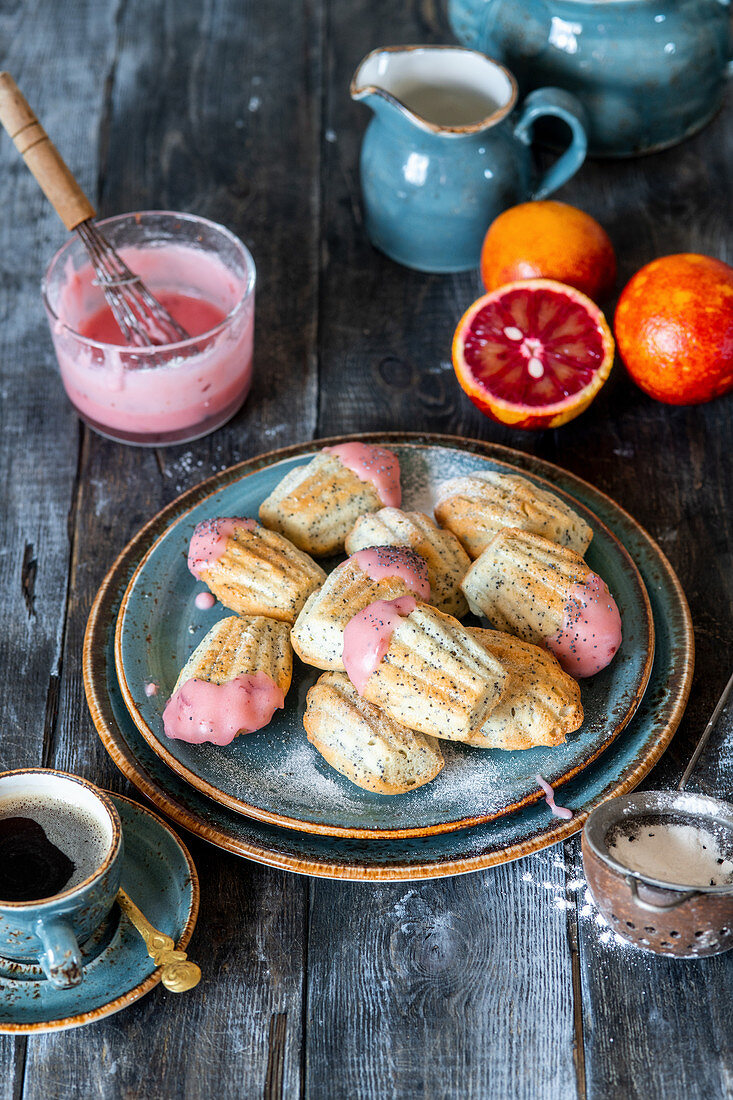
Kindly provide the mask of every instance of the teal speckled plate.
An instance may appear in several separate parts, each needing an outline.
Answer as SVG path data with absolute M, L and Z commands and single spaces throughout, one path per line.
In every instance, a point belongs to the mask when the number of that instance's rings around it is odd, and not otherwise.
M 514 465 L 527 474 L 547 478 L 587 506 L 615 532 L 638 567 L 650 598 L 656 627 L 656 650 L 647 692 L 623 734 L 563 789 L 562 801 L 575 812 L 569 822 L 553 817 L 544 801 L 472 828 L 419 838 L 365 839 L 324 836 L 286 829 L 248 818 L 207 798 L 169 768 L 142 737 L 126 710 L 115 672 L 114 635 L 121 600 L 140 561 L 154 541 L 196 501 L 205 499 L 211 492 L 279 460 L 313 450 L 310 443 L 255 458 L 221 473 L 172 503 L 131 541 L 110 569 L 93 603 L 84 639 L 84 683 L 92 720 L 106 749 L 120 770 L 170 818 L 210 843 L 254 861 L 287 870 L 327 878 L 366 881 L 398 881 L 428 879 L 470 872 L 516 859 L 559 842 L 579 831 L 594 807 L 609 798 L 633 790 L 650 771 L 669 744 L 686 707 L 694 668 L 694 643 L 688 606 L 676 576 L 659 547 L 629 515 L 591 486 L 575 476 L 534 457 L 498 445 L 444 436 L 375 433 L 357 438 L 389 446 L 409 442 L 458 448 Z M 331 445 L 344 439 L 320 440 Z
M 141 936 L 115 903 L 110 916 L 83 947 L 84 973 L 82 984 L 67 990 L 56 989 L 45 979 L 40 966 L 0 960 L 0 1033 L 35 1034 L 78 1027 L 113 1014 L 142 997 L 160 981 L 160 971 L 148 954 Z M 198 877 L 189 852 L 168 825 L 155 814 L 127 798 L 110 792 L 121 818 L 125 847 L 121 885 L 155 926 L 173 938 L 179 948 L 185 948 L 191 937 L 198 913 L 199 895 Z
M 194 600 L 205 587 L 188 572 L 185 554 L 196 523 L 217 515 L 257 516 L 259 505 L 289 469 L 309 460 L 313 451 L 275 462 L 220 487 L 175 519 L 145 553 L 123 599 L 117 626 L 116 652 L 117 674 L 129 712 L 149 746 L 182 778 L 217 802 L 253 818 L 296 829 L 335 836 L 376 837 L 419 836 L 449 831 L 497 818 L 543 797 L 535 777 L 539 773 L 555 787 L 567 782 L 600 755 L 628 723 L 646 688 L 652 663 L 654 631 L 648 597 L 636 567 L 617 537 L 578 499 L 552 484 L 584 517 L 595 532 L 586 560 L 608 583 L 620 607 L 624 642 L 612 665 L 580 685 L 585 718 L 582 728 L 562 746 L 521 751 L 477 750 L 452 742 L 440 742 L 446 766 L 433 782 L 403 795 L 389 797 L 360 789 L 331 768 L 307 740 L 302 721 L 306 692 L 320 673 L 298 662 L 286 706 L 263 731 L 237 738 L 230 746 L 194 745 L 165 737 L 161 714 L 185 661 L 210 625 L 231 612 L 219 605 L 210 611 L 197 611 Z M 431 512 L 438 485 L 449 478 L 489 468 L 516 471 L 516 466 L 454 447 L 405 443 L 394 445 L 401 465 L 404 507 Z M 158 693 L 148 698 L 145 688 L 152 681 Z M 533 474 L 532 481 L 547 488 L 549 482 Z M 188 498 L 191 503 L 200 494 L 194 489 Z

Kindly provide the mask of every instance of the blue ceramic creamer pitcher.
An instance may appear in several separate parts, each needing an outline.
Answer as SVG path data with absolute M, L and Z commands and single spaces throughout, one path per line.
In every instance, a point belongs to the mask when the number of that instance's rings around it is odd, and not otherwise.
M 404 266 L 428 272 L 456 272 L 478 266 L 482 240 L 489 225 L 503 209 L 529 198 L 544 198 L 556 190 L 577 171 L 584 159 L 587 146 L 583 108 L 573 96 L 559 89 L 542 88 L 528 97 L 517 117 L 514 112 L 518 96 L 515 79 L 507 69 L 478 52 L 457 47 L 389 47 L 371 52 L 359 65 L 351 82 L 351 98 L 364 101 L 374 112 L 362 144 L 360 168 L 367 231 L 373 245 Z M 545 114 L 559 117 L 570 127 L 570 145 L 544 175 L 537 180 L 530 147 L 534 122 Z
M 448 17 L 458 40 L 508 65 L 515 74 L 522 94 L 549 82 L 577 94 L 589 113 L 589 155 L 630 156 L 672 146 L 702 127 L 721 105 L 731 52 L 730 0 L 448 0 Z

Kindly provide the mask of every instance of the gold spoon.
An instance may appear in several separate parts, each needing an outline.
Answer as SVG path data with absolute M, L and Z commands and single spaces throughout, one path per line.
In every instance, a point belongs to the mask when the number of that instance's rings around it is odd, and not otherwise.
M 188 960 L 186 952 L 176 948 L 173 939 L 156 929 L 121 887 L 116 899 L 120 907 L 140 934 L 150 956 L 158 967 L 162 967 L 161 981 L 170 992 L 179 993 L 188 991 L 197 985 L 201 977 L 201 971 L 198 965 Z

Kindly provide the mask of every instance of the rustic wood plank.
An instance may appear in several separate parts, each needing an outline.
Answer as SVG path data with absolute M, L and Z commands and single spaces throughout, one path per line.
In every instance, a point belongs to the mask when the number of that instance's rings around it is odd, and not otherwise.
M 3 309 L 0 344 L 3 373 L 0 432 L 3 443 L 0 471 L 3 497 L 3 568 L 0 574 L 0 661 L 5 672 L 4 689 L 0 698 L 0 723 L 3 731 L 0 759 L 2 769 L 42 762 L 45 727 L 48 732 L 55 724 L 67 585 L 69 542 L 67 526 L 73 503 L 79 444 L 78 423 L 63 394 L 39 292 L 40 278 L 55 249 L 66 239 L 66 232 L 4 132 L 0 145 L 4 206 L 1 228 Z M 1 62 L 12 71 L 85 187 L 94 179 L 96 132 L 101 106 L 98 84 L 103 80 L 105 47 L 109 13 L 101 6 L 73 11 L 59 29 L 48 5 L 12 5 L 0 10 L 0 41 L 10 45 Z M 68 114 L 66 96 L 78 105 L 74 114 Z
M 57 370 L 39 290 L 40 279 L 48 262 L 67 234 L 4 132 L 0 141 L 0 172 L 3 182 L 3 216 L 0 220 L 0 284 L 2 288 L 0 438 L 0 468 L 2 532 L 0 583 L 0 665 L 3 670 L 3 689 L 0 693 L 0 770 L 45 763 L 56 725 L 62 662 L 62 640 L 68 588 L 69 519 L 73 506 L 80 434 L 76 418 L 66 402 Z M 76 6 L 61 22 L 51 5 L 31 3 L 0 8 L 1 66 L 11 71 L 85 188 L 91 188 L 96 172 L 96 134 L 101 108 L 100 86 L 106 65 L 105 48 L 110 15 L 107 5 Z M 0 1097 L 16 1100 L 22 1095 L 27 1039 L 0 1036 Z M 75 103 L 76 111 L 68 112 L 68 101 Z
M 15 1037 L 7 1035 L 0 1035 L 0 1100 L 18 1100 L 22 1093 L 23 1078 L 28 1040 L 24 1036 Z
M 308 1029 L 308 1091 L 312 1097 L 540 1097 L 567 1100 L 577 1094 L 573 1055 L 573 1009 L 565 909 L 565 872 L 561 848 L 490 871 L 434 882 L 365 886 L 361 884 L 314 890 L 309 946 Z
M 284 0 L 265 6 L 238 2 L 145 4 L 137 1 L 122 4 L 100 52 L 109 51 L 110 63 L 98 82 L 108 95 L 101 135 L 100 211 L 158 207 L 193 210 L 226 223 L 250 245 L 259 267 L 257 381 L 247 406 L 228 427 L 193 445 L 158 451 L 118 446 L 85 430 L 74 524 L 72 583 L 53 763 L 135 795 L 115 770 L 94 733 L 84 699 L 81 678 L 81 646 L 86 617 L 97 586 L 119 550 L 141 524 L 183 489 L 238 459 L 312 433 L 315 420 L 315 361 L 319 127 L 320 16 L 307 5 L 296 13 Z M 200 989 L 178 1000 L 160 989 L 121 1014 L 72 1035 L 47 1037 L 32 1044 L 26 1067 L 24 1097 L 188 1096 L 297 1095 L 299 1088 L 305 880 L 245 864 L 196 841 L 190 845 L 201 876 L 202 908 L 191 950 L 205 973 Z M 282 119 L 293 119 L 294 141 L 282 144 Z

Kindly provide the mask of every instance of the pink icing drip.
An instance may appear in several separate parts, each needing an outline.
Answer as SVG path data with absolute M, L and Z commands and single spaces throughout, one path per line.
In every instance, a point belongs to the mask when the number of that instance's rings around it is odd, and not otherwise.
M 267 725 L 276 709 L 284 707 L 284 693 L 265 673 L 259 671 L 240 676 L 231 681 L 220 685 L 197 679 L 188 680 L 175 692 L 166 705 L 163 716 L 165 733 L 169 737 L 195 744 L 210 742 L 220 746 L 228 745 L 240 731 L 253 732 Z
M 145 684 L 145 694 L 148 698 L 156 695 L 158 690 L 157 685 L 153 682 L 149 682 Z
M 333 454 L 362 481 L 371 482 L 384 506 L 399 507 L 401 503 L 400 468 L 397 456 L 388 449 L 356 442 L 351 442 L 331 447 L 325 447 L 323 452 Z
M 621 620 L 618 608 L 606 584 L 598 575 L 591 573 L 585 584 L 573 586 L 565 608 L 562 626 L 556 634 L 546 639 L 546 644 L 566 671 L 577 678 L 592 676 L 608 665 L 618 650 L 622 640 Z
M 409 547 L 380 546 L 362 549 L 354 553 L 351 557 L 363 572 L 375 581 L 388 577 L 400 577 L 409 588 L 424 601 L 429 601 L 431 592 L 427 565 L 424 559 Z
M 215 599 L 211 593 L 207 592 L 201 592 L 196 597 L 194 602 L 196 607 L 201 610 L 210 610 L 215 604 Z
M 221 558 L 226 549 L 227 541 L 238 527 L 253 531 L 257 525 L 254 519 L 219 517 L 204 521 L 196 526 L 190 543 L 188 555 L 188 568 L 195 577 L 200 578 L 201 571 Z
M 537 774 L 535 777 L 538 783 L 545 793 L 545 799 L 553 815 L 566 820 L 572 819 L 574 815 L 572 810 L 568 808 L 556 805 L 554 798 L 554 791 L 551 785 L 545 781 L 541 775 Z
M 404 596 L 390 601 L 380 600 L 375 601 L 351 618 L 344 630 L 343 661 L 346 672 L 359 694 L 363 694 L 368 679 L 376 669 L 388 650 L 392 634 L 400 619 L 409 615 L 418 604 L 413 596 Z

